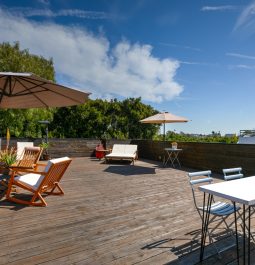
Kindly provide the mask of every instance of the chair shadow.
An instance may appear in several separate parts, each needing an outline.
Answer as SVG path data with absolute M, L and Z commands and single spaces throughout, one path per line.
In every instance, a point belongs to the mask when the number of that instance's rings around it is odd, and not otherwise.
M 207 264 L 216 264 L 220 265 L 227 264 L 236 264 L 236 250 L 235 239 L 224 232 L 220 232 L 214 235 L 215 243 L 216 247 L 220 250 L 227 246 L 227 249 L 222 252 L 220 259 L 212 244 L 206 246 L 205 249 L 204 258 L 203 262 L 199 262 L 201 241 L 200 240 L 200 229 L 198 229 L 186 234 L 181 238 L 165 238 L 148 244 L 141 248 L 143 250 L 161 249 L 163 251 L 169 251 L 176 255 L 176 259 L 164 264 L 167 265 L 184 265 Z M 242 244 L 242 236 L 243 235 L 239 234 L 239 255 L 241 252 Z M 255 244 L 251 242 L 251 249 L 255 249 Z
M 109 167 L 105 169 L 104 172 L 114 173 L 115 174 L 127 176 L 136 175 L 152 174 L 156 174 L 156 172 L 155 168 L 151 168 L 139 166 L 133 165 L 132 166 L 128 165 L 124 165 L 118 166 L 119 165 L 115 165 L 113 166 L 107 166 Z
M 5 192 L 1 192 L 0 195 L 0 208 L 2 208 L 15 211 L 21 210 L 25 208 L 30 207 L 29 205 L 24 204 L 20 204 L 12 201 L 8 201 L 5 197 L 5 195 L 7 190 L 6 188 Z M 15 197 L 23 200 L 30 201 L 33 195 L 29 194 L 26 194 L 18 193 L 14 195 Z M 45 197 L 48 195 L 44 195 L 43 193 L 43 197 Z

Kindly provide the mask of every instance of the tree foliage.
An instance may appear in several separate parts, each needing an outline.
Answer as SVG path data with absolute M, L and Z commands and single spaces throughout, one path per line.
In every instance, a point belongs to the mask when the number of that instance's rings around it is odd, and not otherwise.
M 1 44 L 0 45 L 0 72 L 31 72 L 37 75 L 46 79 L 54 81 L 55 77 L 53 62 L 52 58 L 46 59 L 41 56 L 30 54 L 28 49 L 21 50 L 18 41 L 12 45 L 6 42 Z M 39 125 L 37 121 L 40 120 L 51 119 L 54 109 L 30 109 L 24 110 L 0 109 L 0 131 L 2 136 L 5 135 L 6 128 L 9 127 L 12 136 L 21 137 L 36 137 L 41 135 L 43 128 Z
M 0 72 L 30 72 L 35 74 L 46 79 L 54 81 L 55 79 L 55 75 L 53 63 L 53 58 L 47 59 L 41 56 L 30 54 L 28 49 L 21 50 L 20 47 L 19 42 L 17 42 L 12 45 L 7 42 L 3 42 L 5 43 L 0 44 Z
M 238 139 L 238 137 L 237 136 L 233 136 L 229 137 L 223 136 L 222 137 L 220 133 L 211 132 L 213 133 L 210 135 L 196 135 L 196 136 L 189 134 L 181 133 L 179 134 L 172 131 L 168 131 L 166 135 L 166 139 L 167 141 L 191 142 L 198 142 L 217 143 L 229 143 L 227 144 L 233 143 L 237 143 Z
M 142 119 L 158 112 L 149 105 L 146 105 L 141 102 L 141 98 L 130 98 L 122 101 L 115 99 L 109 102 L 109 101 L 98 99 L 94 100 L 90 100 L 85 104 L 77 106 L 57 109 L 53 116 L 53 120 L 50 127 L 56 137 L 74 137 L 97 138 L 103 138 L 108 139 L 112 138 L 123 139 L 148 139 L 153 137 L 158 130 L 158 125 L 146 125 L 139 122 Z

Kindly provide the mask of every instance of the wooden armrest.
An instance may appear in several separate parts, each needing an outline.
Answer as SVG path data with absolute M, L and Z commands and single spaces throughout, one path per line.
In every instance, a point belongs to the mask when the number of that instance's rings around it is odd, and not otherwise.
M 19 166 L 11 165 L 13 166 L 9 166 L 9 169 L 16 171 L 18 170 L 27 169 L 33 169 L 34 167 L 35 166 L 27 167 L 23 166 Z
M 19 167 L 15 167 L 10 169 L 14 172 L 18 172 L 31 173 L 43 175 L 46 175 L 47 173 L 48 172 L 40 171 L 36 171 L 32 168 Z
M 37 163 L 36 166 L 44 166 L 44 167 L 48 164 L 38 163 Z

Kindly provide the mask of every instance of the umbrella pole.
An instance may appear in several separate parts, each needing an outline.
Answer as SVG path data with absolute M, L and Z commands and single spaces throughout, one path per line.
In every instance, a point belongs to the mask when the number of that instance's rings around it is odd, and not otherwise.
M 163 137 L 165 143 L 165 123 L 163 124 L 164 132 L 164 136 Z

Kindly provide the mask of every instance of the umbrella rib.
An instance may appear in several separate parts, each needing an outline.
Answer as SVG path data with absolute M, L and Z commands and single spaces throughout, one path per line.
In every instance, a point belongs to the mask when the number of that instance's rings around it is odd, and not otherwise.
M 31 93 L 27 93 L 27 94 L 31 94 L 46 107 L 48 107 L 47 104 L 42 101 L 36 94 L 32 92 L 30 88 L 27 88 L 20 80 L 16 81 L 18 82 L 25 88 L 25 92 L 27 90 Z M 37 86 L 33 87 L 32 89 L 36 87 Z M 17 93 L 16 95 L 18 96 Z
M 12 108 L 53 107 L 70 106 L 84 103 L 88 98 L 89 94 L 84 92 L 67 87 L 63 85 L 58 84 L 35 75 L 31 73 L 20 73 L 4 72 L 0 72 L 0 108 Z
M 4 95 L 8 95 L 8 93 L 6 92 L 8 88 L 8 84 L 9 84 L 10 92 L 11 90 L 11 78 L 9 77 L 7 77 L 3 87 L 2 92 L 0 96 L 0 102 L 2 102 L 2 100 L 4 96 Z
M 25 78 L 21 77 L 20 79 L 21 79 L 30 83 L 34 85 L 35 86 L 31 88 L 33 89 L 39 87 L 45 90 L 40 91 L 36 91 L 36 93 L 47 91 L 51 91 L 51 92 L 61 96 L 69 99 L 74 101 L 75 102 L 80 103 L 80 101 L 73 98 L 69 96 L 63 95 L 62 93 L 54 91 L 50 89 L 43 86 L 43 85 L 47 85 L 47 83 L 45 82 L 40 83 L 42 84 L 37 84 L 33 82 L 30 82 L 32 81 Z M 34 94 L 33 92 L 28 89 L 30 88 L 28 88 L 19 80 L 18 80 L 22 86 L 26 89 L 30 91 L 31 92 L 27 94 Z M 60 86 L 62 85 L 58 85 L 54 83 L 52 83 L 52 85 Z M 44 104 L 41 100 L 40 101 Z

